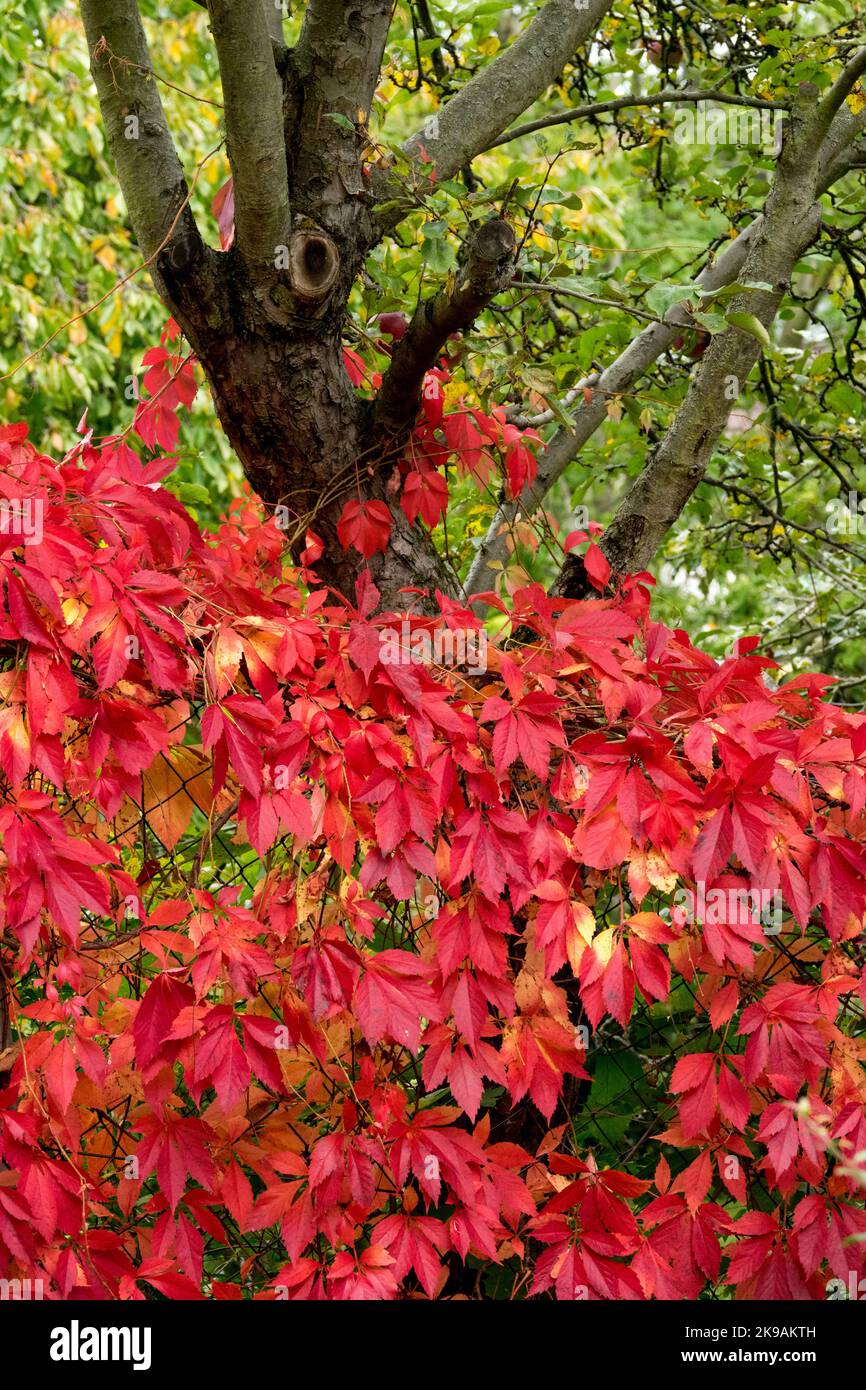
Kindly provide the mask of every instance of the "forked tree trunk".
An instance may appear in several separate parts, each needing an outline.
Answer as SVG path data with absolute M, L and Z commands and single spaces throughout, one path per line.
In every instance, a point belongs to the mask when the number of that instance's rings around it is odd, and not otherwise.
M 307 0 L 297 45 L 286 50 L 271 0 L 204 0 L 220 66 L 227 150 L 234 180 L 236 246 L 226 255 L 206 248 L 190 211 L 185 177 L 167 126 L 136 0 L 80 0 L 100 107 L 134 230 L 159 290 L 195 350 L 211 385 L 217 412 L 250 482 L 268 505 L 286 507 L 292 550 L 299 553 L 308 523 L 325 544 L 318 568 L 322 577 L 351 598 L 362 557 L 340 546 L 336 526 L 347 499 L 383 499 L 394 516 L 391 544 L 370 565 L 386 606 L 397 606 L 404 585 L 455 592 L 460 588 L 422 526 L 409 524 L 399 507 L 395 464 L 416 415 L 423 379 L 450 335 L 465 329 L 512 278 L 514 231 L 498 218 L 468 229 L 458 272 L 438 294 L 421 302 L 383 380 L 375 407 L 354 394 L 342 364 L 341 337 L 351 290 L 371 249 L 418 204 L 430 171 L 418 163 L 424 145 L 440 180 L 453 178 L 555 82 L 579 46 L 588 42 L 611 6 L 608 0 L 545 0 L 521 35 L 437 111 L 435 129 L 414 134 L 402 148 L 403 176 L 371 144 L 366 127 L 388 37 L 392 0 Z M 744 291 L 731 306 L 765 328 L 772 322 L 798 256 L 818 230 L 815 199 L 845 168 L 864 121 L 845 109 L 845 98 L 866 68 L 866 48 L 855 54 L 827 93 L 804 87 L 795 99 L 765 216 L 747 242 L 743 279 L 769 283 L 768 291 Z M 744 384 L 759 352 L 756 338 L 734 327 L 716 336 L 670 430 L 626 496 L 603 542 L 616 573 L 645 565 L 700 480 L 726 419 L 725 374 Z M 587 406 L 586 421 L 559 431 L 543 454 L 535 505 L 605 415 L 606 389 L 628 390 L 668 341 L 662 324 Z M 585 579 L 576 560 L 559 581 L 564 597 L 585 592 Z M 498 545 L 496 521 L 479 557 L 486 568 Z

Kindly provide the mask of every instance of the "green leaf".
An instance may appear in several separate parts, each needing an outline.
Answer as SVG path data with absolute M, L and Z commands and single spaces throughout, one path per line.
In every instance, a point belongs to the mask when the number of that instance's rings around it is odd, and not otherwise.
M 726 316 L 726 321 L 733 327 L 753 337 L 767 350 L 770 346 L 770 339 L 766 328 L 755 315 L 739 311 L 729 311 Z
M 353 122 L 343 114 L 335 112 L 329 112 L 325 115 L 336 124 L 343 128 L 353 132 L 355 131 L 355 126 Z
M 676 284 L 669 282 L 660 282 L 652 287 L 646 296 L 646 302 L 648 306 L 659 318 L 663 318 L 668 311 L 677 304 L 688 301 L 694 298 L 694 288 L 689 284 Z
M 756 282 L 734 281 L 716 290 L 699 290 L 701 297 L 705 299 L 714 299 L 720 302 L 725 302 L 742 292 L 752 290 L 772 291 L 772 286 L 766 282 Z
M 725 327 L 726 321 L 725 317 L 721 314 L 710 312 L 695 312 L 693 315 L 694 321 L 706 329 L 711 333 L 717 333 L 723 331 Z
M 446 227 L 444 222 L 435 221 L 426 223 L 422 231 L 424 259 L 430 270 L 437 274 L 444 274 L 455 264 L 455 253 L 446 236 Z

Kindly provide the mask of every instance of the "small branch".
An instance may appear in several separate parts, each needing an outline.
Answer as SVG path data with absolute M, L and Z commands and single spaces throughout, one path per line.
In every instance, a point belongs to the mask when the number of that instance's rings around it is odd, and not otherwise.
M 140 936 L 142 927 L 140 926 L 119 934 L 112 938 L 101 938 L 80 943 L 78 949 L 83 952 L 98 951 L 106 951 L 124 944 Z
M 707 476 L 705 480 L 708 484 L 721 490 L 736 500 L 743 495 L 776 524 L 781 525 L 785 528 L 811 537 L 824 545 L 849 557 L 855 557 L 862 562 L 866 562 L 866 555 L 855 546 L 838 541 L 823 527 L 810 527 L 802 523 L 798 523 L 768 505 L 750 488 L 738 481 L 731 482 L 721 478 Z
M 478 315 L 494 297 L 509 285 L 513 273 L 516 242 L 514 230 L 507 222 L 496 219 L 483 224 L 469 241 L 464 266 L 453 289 L 446 289 L 422 304 L 416 312 L 403 338 L 396 346 L 376 399 L 375 422 L 386 430 L 395 432 L 414 421 L 425 373 L 434 366 L 449 336 L 470 326 Z
M 550 407 L 533 415 L 525 415 L 522 405 L 512 404 L 507 407 L 505 413 L 506 419 L 521 429 L 537 428 L 553 422 L 557 417 L 557 411 Z M 560 414 L 568 410 L 587 387 L 598 383 L 598 372 L 594 372 L 590 376 L 583 378 L 566 392 L 557 405 Z
M 228 153 L 234 181 L 236 238 L 238 249 L 247 262 L 258 271 L 275 267 L 277 248 L 288 244 L 290 225 L 288 181 L 282 107 L 282 85 L 275 65 L 272 41 L 261 0 L 207 0 L 220 69 L 224 102 Z
M 563 110 L 507 130 L 491 142 L 487 149 L 494 148 L 536 131 L 589 118 L 598 115 L 633 108 L 652 107 L 668 104 L 693 104 L 705 101 L 764 110 L 788 110 L 788 104 L 733 94 L 725 94 L 714 90 L 702 91 L 688 89 L 681 91 L 666 91 L 645 97 L 626 96 L 590 104 L 582 107 Z
M 651 323 L 661 322 L 656 315 L 633 307 L 623 302 L 592 295 L 567 287 L 556 286 L 555 282 L 512 281 L 510 288 L 526 290 L 531 294 L 546 293 L 556 296 L 572 297 L 584 302 L 621 311 L 640 321 Z

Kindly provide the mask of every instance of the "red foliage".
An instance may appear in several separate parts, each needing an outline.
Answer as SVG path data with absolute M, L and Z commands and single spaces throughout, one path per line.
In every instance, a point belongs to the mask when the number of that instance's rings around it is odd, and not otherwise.
M 309 570 L 287 568 L 283 535 L 250 499 L 237 503 L 217 536 L 206 539 L 161 482 L 172 464 L 84 440 L 60 463 L 39 454 L 16 425 L 0 434 L 0 490 L 8 501 L 39 508 L 40 539 L 0 529 L 0 922 L 7 1005 L 18 1034 L 0 1060 L 0 1276 L 42 1278 L 51 1297 L 184 1297 L 433 1298 L 461 1287 L 462 1266 L 505 1267 L 512 1292 L 565 1298 L 694 1299 L 707 1284 L 729 1283 L 745 1298 L 823 1298 L 827 1278 L 863 1268 L 863 1175 L 853 1157 L 866 1148 L 862 1039 L 866 718 L 825 702 L 823 677 L 768 684 L 765 661 L 751 652 L 719 663 L 651 617 L 645 575 L 627 581 L 616 598 L 568 603 L 531 585 L 514 595 L 512 621 L 537 634 L 530 646 L 488 645 L 486 672 L 384 659 L 377 593 L 365 576 L 354 606 L 327 593 Z M 568 1076 L 587 1089 L 594 1031 L 608 1015 L 626 1030 L 638 1007 L 660 1006 L 688 988 L 694 997 L 695 1045 L 683 1038 L 674 1074 L 658 1076 L 653 1179 L 598 1165 L 555 1114 Z M 514 492 L 532 471 L 504 422 L 462 412 L 449 440 L 472 472 L 491 443 L 505 449 Z M 547 1133 L 531 1150 L 504 1136 L 502 1091 L 543 1115 Z M 254 886 L 221 888 L 211 847 L 227 822 Z M 786 917 L 776 938 L 733 909 L 746 893 L 781 894 Z M 386 518 L 356 502 L 343 539 L 369 555 Z M 444 600 L 430 633 L 481 628 L 472 613 Z M 185 398 L 163 353 L 151 358 L 148 390 Z M 424 402 L 429 451 L 444 417 L 437 377 Z M 431 523 L 439 500 L 425 483 L 411 483 L 412 507 Z M 196 804 L 208 813 L 186 853 L 180 854 Z M 167 851 L 156 858 L 142 818 Z

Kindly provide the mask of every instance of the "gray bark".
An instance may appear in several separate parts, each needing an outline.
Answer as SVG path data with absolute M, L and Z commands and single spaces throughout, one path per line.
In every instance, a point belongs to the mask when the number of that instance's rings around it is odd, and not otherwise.
M 486 147 L 555 82 L 578 47 L 590 39 L 611 6 L 611 0 L 590 0 L 585 9 L 578 9 L 572 0 L 548 0 L 529 26 L 503 53 L 438 112 L 438 131 L 434 138 L 417 131 L 405 145 L 407 153 L 414 154 L 422 143 L 435 162 L 439 178 L 448 178 Z
M 289 235 L 289 193 L 282 109 L 282 85 L 275 66 L 272 39 L 262 0 L 208 0 L 210 23 L 218 55 L 224 104 L 228 154 L 234 182 L 236 245 L 257 276 L 264 271 L 271 277 L 277 268 L 279 247 L 287 246 Z

